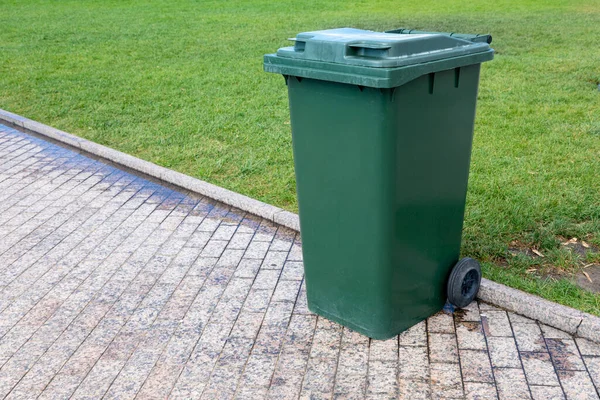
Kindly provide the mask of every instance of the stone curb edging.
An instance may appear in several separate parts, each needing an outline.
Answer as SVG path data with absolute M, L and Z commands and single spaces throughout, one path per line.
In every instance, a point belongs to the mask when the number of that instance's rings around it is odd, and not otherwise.
M 529 318 L 537 320 L 545 324 L 564 331 L 570 334 L 600 343 L 600 318 L 590 314 L 543 299 L 539 297 L 486 279 L 482 279 L 480 290 L 478 294 L 479 298 L 484 301 Z
M 25 129 L 96 156 L 160 180 L 191 191 L 243 210 L 294 230 L 300 231 L 298 215 L 274 206 L 186 175 L 93 142 L 4 110 L 0 109 L 0 120 Z
M 168 183 L 213 199 L 274 222 L 299 232 L 300 228 L 298 215 L 282 209 L 209 183 L 132 156 L 23 117 L 0 109 L 0 120 L 25 129 L 109 161 Z M 484 301 L 575 335 L 595 342 L 600 343 L 600 318 L 541 298 L 483 278 L 478 297 Z

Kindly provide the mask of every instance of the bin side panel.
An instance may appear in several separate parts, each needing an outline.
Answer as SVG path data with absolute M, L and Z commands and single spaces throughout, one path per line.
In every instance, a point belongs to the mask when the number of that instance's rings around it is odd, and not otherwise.
M 447 277 L 459 254 L 469 167 L 479 68 L 479 64 L 420 77 L 396 89 L 378 89 L 307 79 L 288 78 L 293 141 L 308 301 L 311 310 L 371 337 L 381 339 L 393 336 L 438 311 L 445 302 Z
M 472 143 L 473 130 L 480 64 L 454 69 L 423 76 L 397 89 L 395 95 L 396 117 L 398 121 L 396 202 L 395 206 L 394 261 L 393 300 L 395 310 L 407 310 L 399 321 L 412 320 L 416 322 L 439 310 L 446 301 L 446 284 L 451 270 L 459 258 Z M 414 307 L 415 304 L 427 305 L 426 309 Z M 416 310 L 425 311 L 420 316 Z
M 390 91 L 331 82 L 290 77 L 288 81 L 293 139 L 293 145 L 308 301 L 310 310 L 371 336 L 388 335 L 390 297 L 389 284 L 392 256 L 393 220 L 390 215 L 394 197 L 394 183 L 395 129 L 389 128 L 395 121 L 390 116 Z

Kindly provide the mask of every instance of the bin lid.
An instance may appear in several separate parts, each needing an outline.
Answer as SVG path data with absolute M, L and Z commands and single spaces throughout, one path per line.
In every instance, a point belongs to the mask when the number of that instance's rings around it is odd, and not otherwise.
M 408 35 L 385 33 L 349 28 L 325 30 L 301 33 L 296 36 L 294 46 L 281 48 L 277 51 L 277 56 L 336 63 L 366 66 L 378 68 L 395 67 L 416 64 L 435 60 L 480 52 L 489 50 L 489 45 L 485 43 L 474 43 L 470 41 L 441 34 L 418 34 Z
M 471 41 L 442 34 L 405 34 L 385 33 L 349 28 L 342 28 L 301 33 L 291 40 L 295 42 L 294 46 L 281 48 L 274 54 L 265 56 L 265 71 L 289 75 L 376 87 L 391 87 L 398 86 L 423 74 L 487 61 L 493 58 L 493 52 L 488 43 Z

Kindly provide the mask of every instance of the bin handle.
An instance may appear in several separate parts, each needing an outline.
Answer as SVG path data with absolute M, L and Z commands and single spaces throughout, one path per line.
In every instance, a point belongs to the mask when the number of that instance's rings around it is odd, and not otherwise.
M 387 56 L 389 51 L 392 47 L 390 44 L 382 43 L 353 43 L 347 45 L 346 56 L 355 57 L 364 57 L 379 58 L 383 58 Z
M 288 40 L 294 42 L 294 51 L 297 52 L 304 52 L 306 46 L 306 42 L 304 41 L 299 40 L 295 38 L 288 38 Z
M 453 32 L 435 32 L 415 30 L 413 29 L 398 28 L 396 29 L 385 31 L 386 33 L 401 34 L 441 34 L 473 42 L 483 42 L 491 45 L 492 40 L 492 36 L 489 34 L 464 34 Z
M 358 44 L 354 43 L 356 44 L 349 44 L 348 47 L 355 48 L 360 48 L 375 49 L 384 50 L 391 49 L 392 46 L 388 44 L 382 43 L 362 43 Z

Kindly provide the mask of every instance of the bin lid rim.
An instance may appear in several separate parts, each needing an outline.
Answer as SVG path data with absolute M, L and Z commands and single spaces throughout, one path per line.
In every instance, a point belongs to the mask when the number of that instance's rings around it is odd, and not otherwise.
M 426 62 L 489 51 L 489 44 L 480 42 L 474 42 L 442 34 L 410 34 L 386 33 L 350 28 L 332 29 L 299 33 L 293 40 L 294 46 L 280 48 L 277 52 L 277 57 L 317 61 L 332 63 L 379 68 L 389 68 L 419 64 Z

